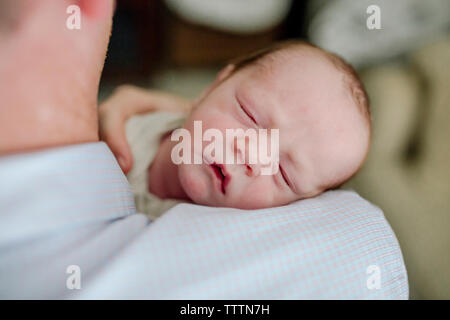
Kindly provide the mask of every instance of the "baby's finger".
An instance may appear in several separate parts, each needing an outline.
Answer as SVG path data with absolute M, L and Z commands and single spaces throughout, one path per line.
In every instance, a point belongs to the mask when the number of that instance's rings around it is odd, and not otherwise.
M 133 165 L 133 159 L 130 147 L 127 141 L 125 133 L 125 122 L 118 118 L 111 117 L 100 122 L 100 138 L 107 143 L 109 147 L 115 156 L 122 170 L 126 174 L 130 171 Z

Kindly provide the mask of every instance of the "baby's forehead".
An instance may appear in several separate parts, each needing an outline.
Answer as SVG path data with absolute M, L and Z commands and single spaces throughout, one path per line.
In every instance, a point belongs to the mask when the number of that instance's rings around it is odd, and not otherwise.
M 314 50 L 305 49 L 298 52 L 292 52 L 284 50 L 278 54 L 272 54 L 270 59 L 263 59 L 250 75 L 250 81 L 245 81 L 244 85 L 245 91 L 255 99 L 260 107 L 270 106 L 269 113 L 280 114 L 285 114 L 294 119 L 301 115 L 302 118 L 320 115 L 331 112 L 326 107 L 332 103 L 337 104 L 347 103 L 347 94 L 343 84 L 341 72 L 336 69 L 332 63 L 325 58 L 321 53 Z

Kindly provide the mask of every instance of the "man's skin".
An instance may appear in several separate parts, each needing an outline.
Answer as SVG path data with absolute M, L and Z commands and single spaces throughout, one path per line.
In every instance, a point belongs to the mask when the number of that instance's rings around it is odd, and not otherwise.
M 114 6 L 114 0 L 0 0 L 0 155 L 29 151 L 58 146 L 99 141 L 97 110 L 97 96 L 100 77 L 104 62 L 111 29 Z M 71 15 L 65 12 L 69 5 L 78 5 L 81 10 L 81 30 L 71 30 L 66 27 L 66 20 Z

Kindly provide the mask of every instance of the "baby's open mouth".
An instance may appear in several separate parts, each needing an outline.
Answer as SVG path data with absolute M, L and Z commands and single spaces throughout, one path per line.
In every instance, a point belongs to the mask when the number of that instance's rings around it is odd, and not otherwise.
M 229 182 L 231 177 L 227 173 L 223 164 L 211 163 L 213 164 L 210 164 L 211 167 L 214 171 L 217 177 L 221 182 L 221 190 L 224 195 L 226 192 L 226 187 Z

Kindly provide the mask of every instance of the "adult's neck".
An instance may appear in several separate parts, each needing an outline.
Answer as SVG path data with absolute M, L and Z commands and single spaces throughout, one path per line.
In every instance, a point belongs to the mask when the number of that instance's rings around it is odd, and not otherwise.
M 0 54 L 0 154 L 14 153 L 72 144 L 98 141 L 97 98 L 98 81 L 99 75 L 95 75 L 95 70 L 90 74 L 79 57 L 74 56 L 70 51 L 64 52 L 65 48 L 57 48 L 58 42 L 54 45 L 48 45 L 49 38 L 41 44 L 30 38 L 22 40 L 10 41 L 6 44 L 6 48 Z
M 97 106 L 98 86 L 107 48 L 112 22 L 113 0 L 100 1 L 82 0 L 75 1 L 81 12 L 81 29 L 75 30 L 67 28 L 66 21 L 68 17 L 66 10 L 74 1 L 66 0 L 56 1 L 6 1 L 6 6 L 1 6 L 3 15 L 9 18 L 0 20 L 0 154 L 19 152 L 78 143 L 99 141 L 98 129 Z

